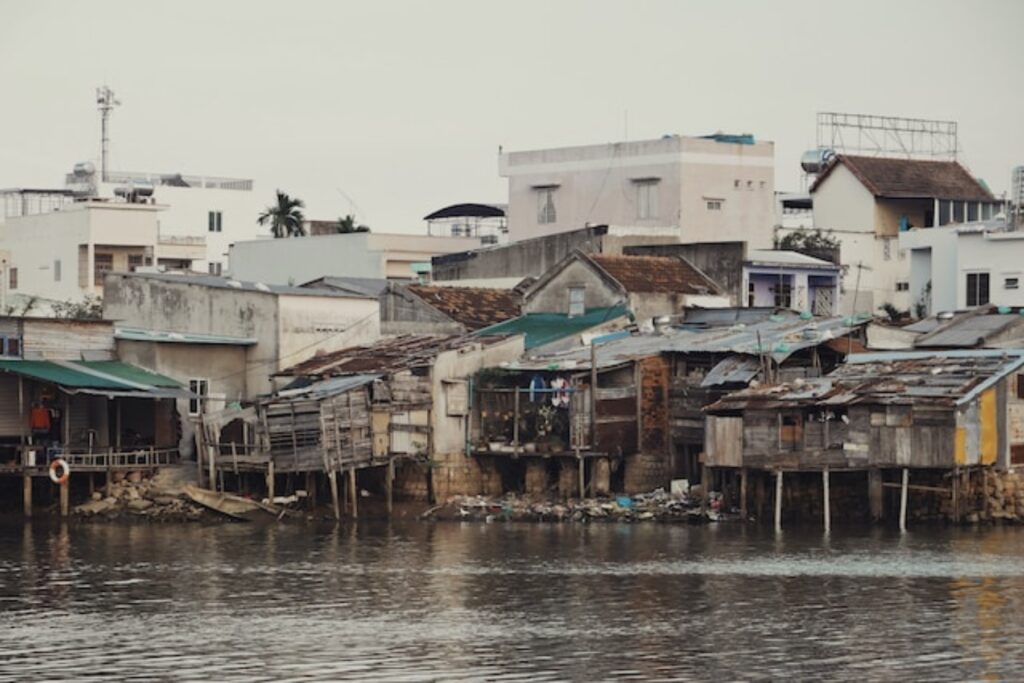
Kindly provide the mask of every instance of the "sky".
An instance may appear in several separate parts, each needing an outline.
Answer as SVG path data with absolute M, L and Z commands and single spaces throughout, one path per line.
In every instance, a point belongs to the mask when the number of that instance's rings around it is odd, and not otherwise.
M 497 175 L 498 147 L 508 151 L 716 132 L 744 132 L 775 142 L 776 190 L 800 189 L 799 156 L 815 145 L 815 112 L 836 111 L 958 121 L 962 161 L 998 193 L 1007 190 L 1012 167 L 1024 163 L 1024 40 L 1024 1 L 1010 0 L 682 1 L 477 0 L 286 2 L 65 2 L 0 0 L 0 187 L 56 187 L 75 162 L 99 158 L 99 116 L 95 108 L 95 87 L 107 83 L 122 102 L 111 118 L 111 169 L 252 178 L 269 205 L 276 187 L 305 200 L 310 218 L 331 219 L 351 212 L 377 232 L 423 232 L 423 215 L 448 204 L 465 201 L 505 202 L 507 182 Z

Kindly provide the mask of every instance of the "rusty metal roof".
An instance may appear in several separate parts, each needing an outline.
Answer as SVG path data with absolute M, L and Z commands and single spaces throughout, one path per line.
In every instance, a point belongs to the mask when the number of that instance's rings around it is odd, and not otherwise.
M 520 316 L 522 296 L 514 290 L 470 287 L 442 287 L 422 285 L 409 285 L 406 289 L 420 299 L 470 330 L 477 330 Z
M 718 294 L 720 289 L 716 283 L 683 258 L 675 256 L 627 256 L 600 254 L 590 254 L 586 256 L 614 279 L 628 292 L 643 293 Z
M 372 344 L 353 347 L 316 355 L 277 373 L 278 376 L 305 376 L 326 377 L 366 373 L 388 373 L 416 367 L 429 366 L 438 355 L 445 351 L 477 345 L 486 346 L 504 341 L 508 336 L 484 337 L 471 337 L 452 335 L 417 335 L 409 334 L 388 338 L 384 338 Z
M 893 404 L 919 405 L 924 404 L 951 407 L 968 403 L 1002 378 L 1024 366 L 1024 351 L 977 350 L 973 351 L 871 353 L 851 355 L 847 362 L 824 378 L 777 385 L 754 387 L 731 393 L 707 408 L 709 412 L 753 409 L 759 410 L 808 405 Z

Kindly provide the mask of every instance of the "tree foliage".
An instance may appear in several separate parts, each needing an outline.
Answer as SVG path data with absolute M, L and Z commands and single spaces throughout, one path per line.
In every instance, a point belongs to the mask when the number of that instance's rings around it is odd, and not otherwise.
M 55 303 L 51 306 L 54 318 L 62 319 L 85 320 L 97 320 L 102 319 L 103 311 L 102 300 L 98 297 L 94 296 L 87 296 L 81 300 L 76 302 L 71 300 Z
M 804 252 L 811 252 L 835 249 L 840 246 L 839 240 L 832 236 L 825 234 L 819 229 L 812 230 L 801 230 L 790 232 L 781 238 L 776 238 L 775 245 L 776 249 Z
M 350 214 L 339 218 L 337 222 L 337 231 L 339 234 L 358 233 L 366 233 L 370 232 L 370 228 L 363 224 L 357 224 L 355 216 Z
M 305 218 L 302 210 L 305 206 L 303 201 L 297 198 L 293 198 L 280 190 L 276 190 L 276 204 L 267 208 L 258 218 L 258 224 L 262 226 L 269 225 L 272 233 L 275 238 L 302 236 L 306 234 L 304 224 Z

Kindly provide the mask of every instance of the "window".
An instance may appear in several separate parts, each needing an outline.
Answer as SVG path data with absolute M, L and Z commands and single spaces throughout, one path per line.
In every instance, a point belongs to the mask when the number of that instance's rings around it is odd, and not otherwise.
M 706 200 L 706 206 L 707 210 L 712 211 L 721 211 L 723 202 L 721 200 Z
M 780 428 L 779 438 L 780 446 L 784 449 L 797 449 L 801 443 L 803 435 L 802 424 L 802 416 L 798 414 L 794 415 L 785 415 L 781 416 L 779 428 Z
M 896 291 L 899 292 L 909 291 L 909 281 L 897 281 L 896 286 Z
M 188 413 L 192 416 L 197 416 L 202 412 L 203 403 L 209 394 L 209 384 L 207 379 L 189 379 L 189 392 L 194 395 L 189 401 L 189 406 Z
M 554 198 L 557 187 L 551 186 L 536 187 L 538 198 L 538 215 L 537 222 L 540 224 L 550 224 L 557 222 L 557 215 Z
M 792 300 L 792 286 L 789 284 L 776 284 L 771 287 L 774 299 L 774 307 L 791 308 Z
M 748 282 L 747 303 L 748 307 L 755 307 L 756 295 L 756 288 L 754 282 Z
M 9 270 L 9 290 L 16 290 L 18 287 L 18 269 L 15 267 L 11 267 Z
M 217 276 L 222 276 L 222 263 L 210 261 L 208 265 L 209 274 Z
M 735 179 L 734 182 L 734 189 L 739 189 L 741 185 L 741 181 L 739 179 Z
M 62 267 L 61 260 L 57 259 L 53 262 L 53 273 L 55 282 L 60 282 L 62 278 Z
M 752 180 L 748 180 L 747 183 L 747 188 L 748 190 L 752 190 L 754 189 Z
M 966 306 L 973 307 L 988 304 L 990 300 L 990 295 L 989 282 L 990 278 L 989 273 L 966 273 Z
M 21 353 L 21 337 L 14 337 L 0 336 L 0 356 L 11 357 L 20 357 Z
M 635 181 L 636 191 L 637 215 L 637 219 L 649 219 L 656 218 L 658 213 L 658 179 L 643 179 Z
M 766 187 L 766 181 L 761 180 L 759 184 L 760 189 L 765 189 Z
M 208 214 L 208 232 L 222 232 L 222 211 L 210 211 Z
M 128 263 L 129 271 L 134 272 L 143 265 L 144 261 L 144 256 L 141 254 L 128 254 Z
M 113 254 L 107 253 L 96 253 L 94 257 L 94 284 L 97 286 L 102 286 L 104 281 L 105 274 L 113 271 Z
M 568 291 L 569 295 L 569 300 L 568 313 L 569 317 L 575 317 L 585 315 L 585 287 L 569 287 Z
M 1024 399 L 1024 374 L 1017 374 L 1016 377 L 1016 397 L 1019 399 Z
M 1014 290 L 1019 289 L 1019 277 L 1013 276 L 1015 277 L 1008 277 L 1004 279 L 1004 289 L 1010 290 Z

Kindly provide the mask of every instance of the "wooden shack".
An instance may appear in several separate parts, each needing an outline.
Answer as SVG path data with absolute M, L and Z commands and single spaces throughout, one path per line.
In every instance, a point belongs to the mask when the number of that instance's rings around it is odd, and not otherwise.
M 863 487 L 847 508 L 834 510 L 845 517 L 868 516 L 877 521 L 885 515 L 884 488 L 900 489 L 899 519 L 905 527 L 908 491 L 946 497 L 948 504 L 940 506 L 958 519 L 972 504 L 963 498 L 971 476 L 980 476 L 985 468 L 1005 469 L 1024 462 L 1024 351 L 950 351 L 856 354 L 826 377 L 757 387 L 730 393 L 706 409 L 705 465 L 717 472 L 719 485 L 738 473 L 738 502 L 746 512 L 754 495 L 761 513 L 770 494 L 766 494 L 767 479 L 775 478 L 775 522 L 781 522 L 784 475 L 813 474 L 820 479 L 821 513 L 828 522 L 833 512 L 829 499 L 830 476 L 841 475 L 850 486 Z

